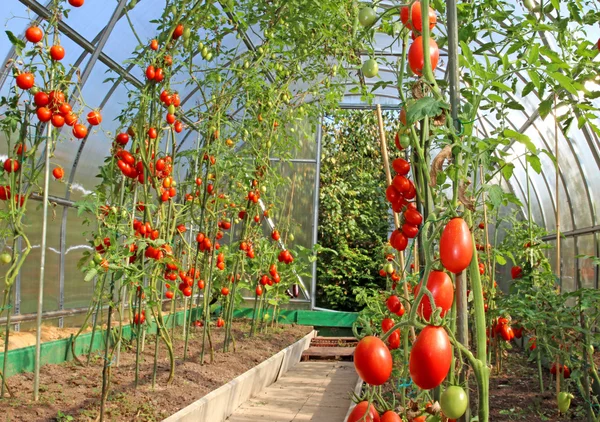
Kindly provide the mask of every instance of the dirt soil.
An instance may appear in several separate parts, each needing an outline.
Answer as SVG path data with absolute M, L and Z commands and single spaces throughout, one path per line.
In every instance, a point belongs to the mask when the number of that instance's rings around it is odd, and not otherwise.
M 286 325 L 254 338 L 247 337 L 249 326 L 245 321 L 236 321 L 233 328 L 237 348 L 236 352 L 222 353 L 224 330 L 213 328 L 214 360 L 212 364 L 200 365 L 201 329 L 195 328 L 188 347 L 188 360 L 182 361 L 184 343 L 179 326 L 174 342 L 175 358 L 175 379 L 167 386 L 169 366 L 165 343 L 160 344 L 157 382 L 154 390 L 151 385 L 155 340 L 154 336 L 146 336 L 145 350 L 141 353 L 140 380 L 138 388 L 134 389 L 135 359 L 135 348 L 130 345 L 121 353 L 121 363 L 111 369 L 111 388 L 107 403 L 105 420 L 116 421 L 158 421 L 178 411 L 258 364 L 311 332 L 312 327 Z M 8 380 L 10 389 L 15 396 L 0 401 L 0 421 L 98 421 L 102 381 L 102 368 L 103 356 L 97 351 L 92 357 L 90 365 L 82 368 L 73 361 L 58 365 L 46 365 L 41 368 L 40 391 L 40 402 L 32 402 L 33 374 L 29 373 L 15 375 Z M 204 361 L 209 362 L 210 356 L 207 352 Z
M 545 393 L 541 395 L 536 362 L 527 362 L 527 356 L 520 350 L 509 351 L 503 362 L 503 373 L 499 375 L 492 372 L 490 382 L 490 421 L 498 422 L 513 421 L 525 421 L 529 422 L 546 421 L 554 422 L 561 421 L 582 421 L 586 420 L 582 399 L 574 392 L 575 397 L 567 414 L 559 417 L 558 413 L 554 388 L 555 382 L 547 368 L 543 368 Z M 471 384 L 471 399 L 476 401 L 476 385 Z

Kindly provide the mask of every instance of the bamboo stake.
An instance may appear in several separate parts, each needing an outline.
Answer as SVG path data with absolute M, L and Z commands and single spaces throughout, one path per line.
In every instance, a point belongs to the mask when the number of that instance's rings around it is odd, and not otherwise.
M 376 107 L 376 112 L 378 120 L 378 125 L 383 163 L 386 176 L 387 186 L 391 185 L 392 180 L 387 149 L 387 143 L 385 135 L 381 107 L 378 103 Z M 400 266 L 400 274 L 401 280 L 405 278 L 404 268 L 405 262 L 403 251 L 398 251 L 399 262 Z M 407 307 L 406 311 L 410 313 L 410 304 L 408 303 L 409 295 L 407 283 L 403 283 L 404 297 L 407 302 Z M 397 213 L 393 213 L 395 228 L 400 229 L 400 221 Z M 411 337 L 414 343 L 416 337 L 414 327 L 410 327 Z
M 555 168 L 555 187 L 556 209 L 555 215 L 556 235 L 556 271 L 559 282 L 557 290 L 560 295 L 561 288 L 561 264 L 560 257 L 561 253 L 560 248 L 560 212 L 559 189 L 559 168 L 558 159 L 559 155 L 558 142 L 558 132 L 557 109 L 557 97 L 555 92 L 554 97 L 554 117 L 555 123 L 554 127 L 555 131 L 555 161 L 556 159 Z M 560 393 L 561 389 L 560 384 L 560 357 L 557 353 L 556 364 L 557 373 L 556 376 L 556 394 Z

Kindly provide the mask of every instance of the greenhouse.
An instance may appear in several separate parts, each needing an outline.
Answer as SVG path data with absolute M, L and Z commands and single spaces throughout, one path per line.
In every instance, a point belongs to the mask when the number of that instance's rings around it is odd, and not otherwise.
M 600 421 L 600 215 L 600 3 L 594 0 L 413 0 L 407 1 L 287 0 L 1 0 L 0 54 L 6 55 L 0 73 L 0 300 L 0 419 L 7 421 L 264 421 L 377 422 Z

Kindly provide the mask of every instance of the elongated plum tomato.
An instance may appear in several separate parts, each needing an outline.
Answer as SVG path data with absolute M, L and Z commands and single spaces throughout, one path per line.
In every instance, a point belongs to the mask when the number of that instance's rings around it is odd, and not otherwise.
M 468 405 L 468 399 L 464 389 L 459 386 L 450 386 L 441 394 L 440 405 L 445 416 L 451 419 L 458 419 L 465 413 Z
M 473 257 L 473 245 L 470 231 L 465 221 L 461 218 L 456 217 L 450 220 L 443 230 L 440 240 L 440 257 L 442 265 L 449 271 L 455 274 L 460 273 L 468 267 Z
M 401 8 L 400 14 L 402 23 L 409 29 L 414 30 L 421 32 L 423 27 L 422 24 L 422 11 L 421 4 L 419 1 L 415 1 L 411 7 L 410 20 L 409 22 L 409 7 L 405 6 Z M 435 12 L 431 7 L 428 8 L 429 26 L 430 31 L 436 25 L 437 19 Z
M 371 385 L 383 385 L 389 378 L 392 371 L 392 357 L 388 348 L 382 340 L 373 336 L 367 336 L 360 340 L 355 350 L 354 359 L 354 364 L 357 372 L 363 381 Z
M 408 174 L 410 170 L 410 166 L 409 162 L 401 158 L 396 158 L 398 159 L 393 160 L 392 165 L 394 171 L 400 175 L 404 176 Z
M 432 389 L 440 385 L 447 375 L 452 361 L 452 348 L 447 334 L 444 328 L 430 325 L 424 328 L 418 336 L 411 350 L 409 360 L 409 372 L 414 383 L 420 388 L 424 390 Z
M 382 329 L 383 332 L 386 333 L 394 326 L 394 321 L 390 318 L 384 318 L 382 321 L 381 325 Z
M 423 38 L 419 35 L 413 42 L 408 51 L 408 60 L 410 68 L 416 75 L 421 76 L 423 71 L 424 63 L 424 47 Z M 439 51 L 437 43 L 431 38 L 429 40 L 429 47 L 431 70 L 434 71 L 437 66 L 439 58 Z
M 386 301 L 386 306 L 388 310 L 392 313 L 397 313 L 400 309 L 401 302 L 400 302 L 399 298 L 395 295 L 391 295 Z
M 402 420 L 399 415 L 394 412 L 390 410 L 384 413 L 381 417 L 380 422 L 402 422 Z
M 363 64 L 361 70 L 365 77 L 370 78 L 377 76 L 378 74 L 379 67 L 377 61 L 373 59 L 367 59 Z
M 352 411 L 349 416 L 346 422 L 379 422 L 381 421 L 378 413 L 372 403 L 369 408 L 369 404 L 368 401 L 362 401 L 357 404 Z
M 512 279 L 522 278 L 522 268 L 519 266 L 513 266 L 511 269 L 511 275 Z
M 454 289 L 452 281 L 448 275 L 441 271 L 432 271 L 427 281 L 427 287 L 433 296 L 435 308 L 441 308 L 441 317 L 445 316 L 452 306 L 454 294 Z M 418 315 L 429 321 L 433 312 L 429 297 L 424 295 L 419 304 L 417 311 Z M 422 281 L 415 288 L 414 296 L 417 296 L 420 290 Z

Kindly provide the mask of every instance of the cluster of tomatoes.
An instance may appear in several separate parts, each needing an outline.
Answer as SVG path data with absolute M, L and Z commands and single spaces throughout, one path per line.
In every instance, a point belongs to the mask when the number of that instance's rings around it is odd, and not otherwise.
M 209 237 L 204 234 L 203 232 L 199 232 L 196 237 L 197 246 L 199 251 L 204 252 L 211 252 L 213 247 L 212 242 Z M 216 250 L 220 249 L 220 244 L 216 241 L 214 246 Z
M 499 317 L 498 319 L 493 322 L 491 329 L 486 330 L 489 337 L 493 338 L 497 336 L 501 337 L 504 341 L 509 342 L 515 338 L 519 339 L 522 338 L 523 327 L 512 327 L 509 320 L 503 317 Z
M 262 275 L 259 280 L 259 284 L 256 289 L 256 295 L 261 296 L 263 292 L 263 286 L 273 286 L 273 284 L 277 284 L 281 282 L 281 278 L 278 272 L 276 264 L 271 264 L 269 269 L 269 273 L 271 277 L 265 274 Z
M 177 120 L 175 114 L 177 109 L 181 104 L 181 100 L 179 94 L 176 92 L 172 93 L 166 90 L 163 90 L 160 95 L 160 99 L 163 104 L 167 109 L 167 113 L 165 119 L 168 125 L 173 125 L 174 132 L 181 133 L 183 129 L 183 125 L 181 121 Z
M 422 10 L 420 1 L 415 1 L 411 6 L 403 6 L 400 11 L 401 22 L 409 29 L 413 31 L 412 34 L 413 42 L 410 47 L 408 53 L 408 60 L 409 66 L 414 74 L 421 76 L 424 68 L 424 40 L 418 33 L 422 32 Z M 439 49 L 437 43 L 430 36 L 429 41 L 429 50 L 431 67 L 432 71 L 436 69 L 439 59 Z M 429 31 L 435 27 L 437 20 L 435 12 L 430 6 L 428 10 Z

